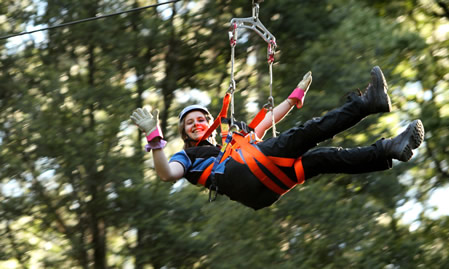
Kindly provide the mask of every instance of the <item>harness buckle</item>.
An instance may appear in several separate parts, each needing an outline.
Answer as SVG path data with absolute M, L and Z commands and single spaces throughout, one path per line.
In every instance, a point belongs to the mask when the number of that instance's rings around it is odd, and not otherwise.
M 254 144 L 258 141 L 257 138 L 256 134 L 254 132 L 250 132 L 248 135 L 250 139 L 249 138 L 249 142 L 250 144 Z
M 218 187 L 215 183 L 211 183 L 211 185 L 209 187 L 209 200 L 207 201 L 211 202 L 215 201 L 217 197 L 218 191 Z M 214 193 L 212 196 L 213 191 Z

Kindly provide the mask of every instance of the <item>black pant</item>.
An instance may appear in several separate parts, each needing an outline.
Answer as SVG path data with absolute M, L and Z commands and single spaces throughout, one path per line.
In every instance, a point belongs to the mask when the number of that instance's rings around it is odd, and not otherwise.
M 368 115 L 359 96 L 352 94 L 344 105 L 327 113 L 321 117 L 311 119 L 301 126 L 290 129 L 282 133 L 277 137 L 258 143 L 257 147 L 267 156 L 294 158 L 302 157 L 302 162 L 306 179 L 310 179 L 316 175 L 328 173 L 341 173 L 354 174 L 385 170 L 392 167 L 392 159 L 386 157 L 380 141 L 370 146 L 345 149 L 338 147 L 328 147 L 314 148 L 321 142 L 331 138 L 340 132 L 352 127 Z M 270 205 L 278 199 L 279 195 L 265 187 L 251 172 L 246 166 L 231 159 L 226 166 L 225 174 L 217 178 L 220 192 L 254 209 L 259 209 Z M 295 179 L 294 168 L 281 168 L 290 178 Z
M 260 143 L 258 145 L 260 149 L 265 155 L 270 156 L 297 158 L 301 156 L 306 179 L 311 178 L 319 174 L 332 173 L 340 173 L 355 174 L 385 170 L 391 168 L 392 164 L 392 159 L 386 157 L 380 141 L 370 146 L 345 149 L 338 147 L 328 147 L 314 148 L 319 143 L 331 138 L 337 134 L 352 127 L 360 121 L 367 115 L 360 97 L 352 93 L 348 98 L 348 102 L 342 106 L 327 113 L 322 117 L 311 119 L 301 126 L 290 129 L 277 137 Z

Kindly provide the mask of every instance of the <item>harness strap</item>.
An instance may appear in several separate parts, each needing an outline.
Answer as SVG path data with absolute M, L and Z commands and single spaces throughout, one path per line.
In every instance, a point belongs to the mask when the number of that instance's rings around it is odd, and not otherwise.
M 302 157 L 299 157 L 299 158 L 295 160 L 294 167 L 296 175 L 297 181 L 298 179 L 298 184 L 303 184 L 305 181 L 305 176 L 303 167 L 302 162 Z
M 273 182 L 260 168 L 256 162 L 256 159 L 248 152 L 244 150 L 242 150 L 243 157 L 247 165 L 251 171 L 259 180 L 259 181 L 271 190 L 275 192 L 280 195 L 284 194 L 288 191 L 280 187 Z
M 226 118 L 228 111 L 231 95 L 230 93 L 226 93 L 225 98 L 224 96 L 222 108 L 219 114 L 212 124 L 208 129 L 201 139 L 200 138 L 196 144 L 196 147 L 202 141 L 208 138 L 219 125 L 220 125 L 221 121 L 222 118 Z
M 258 113 L 253 119 L 248 126 L 249 127 L 252 129 L 255 129 L 260 122 L 264 119 L 267 113 L 267 109 L 266 108 L 262 108 Z
M 296 158 L 298 159 L 290 158 L 278 157 L 268 156 L 269 159 L 278 166 L 285 167 L 294 167 L 295 172 L 297 181 L 297 184 L 303 184 L 305 180 L 305 176 L 304 171 L 302 164 L 302 157 Z
M 198 180 L 198 182 L 196 183 L 203 185 L 204 187 L 208 178 L 212 173 L 214 168 L 215 162 L 213 162 L 205 169 Z M 221 157 L 219 163 L 220 163 L 223 161 L 234 152 L 234 146 L 229 143 L 221 150 L 225 149 L 224 150 L 223 154 Z M 217 156 L 218 159 L 221 156 Z
M 301 157 L 297 158 L 298 159 L 280 157 L 266 156 L 255 147 L 247 141 L 248 136 L 244 137 L 238 134 L 232 136 L 234 144 L 228 143 L 221 158 L 220 163 L 229 156 L 230 156 L 236 161 L 242 164 L 246 164 L 252 173 L 267 187 L 274 192 L 280 195 L 284 194 L 298 184 L 304 184 L 305 178 Z M 208 177 L 212 174 L 214 166 L 214 162 L 205 169 L 198 180 L 198 184 L 205 186 Z M 279 186 L 268 176 L 263 172 L 259 165 L 259 164 L 265 167 L 268 171 L 279 179 L 287 188 L 286 189 Z M 287 167 L 293 167 L 296 175 L 296 182 L 292 180 L 281 170 L 276 166 Z
M 205 186 L 207 179 L 210 175 L 214 166 L 214 163 L 211 163 L 203 172 L 198 180 L 198 182 L 197 183 L 202 185 Z
M 267 157 L 261 152 L 256 148 L 247 142 L 245 138 L 239 135 L 235 135 L 233 138 L 238 145 L 239 143 L 245 158 L 245 154 L 251 154 L 252 157 L 262 165 L 271 173 L 275 176 L 289 189 L 293 188 L 297 183 L 293 181 Z M 247 157 L 245 160 L 248 163 Z
M 294 167 L 295 172 L 298 183 L 296 184 L 303 184 L 305 180 L 305 175 L 303 170 L 302 161 L 301 157 L 297 158 L 298 159 L 279 157 L 267 156 L 275 165 L 283 167 Z M 233 150 L 231 153 L 231 157 L 236 161 L 242 164 L 246 164 L 240 152 L 242 151 L 238 150 L 240 151 Z

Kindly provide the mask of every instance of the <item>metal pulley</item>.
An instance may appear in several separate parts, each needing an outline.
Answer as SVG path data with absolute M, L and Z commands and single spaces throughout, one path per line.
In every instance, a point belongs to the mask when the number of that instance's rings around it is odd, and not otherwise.
M 238 36 L 238 29 L 241 28 L 248 29 L 256 32 L 267 44 L 267 61 L 269 65 L 270 89 L 270 95 L 268 99 L 268 102 L 264 107 L 271 112 L 272 118 L 272 125 L 273 137 L 277 136 L 276 135 L 275 121 L 273 112 L 274 106 L 274 99 L 272 93 L 272 82 L 273 84 L 272 68 L 274 61 L 274 57 L 277 45 L 275 36 L 269 32 L 259 19 L 259 3 L 263 2 L 263 0 L 252 0 L 252 17 L 244 18 L 233 18 L 230 23 L 231 24 L 229 32 L 229 36 L 231 48 L 231 79 L 229 91 L 231 94 L 231 125 L 233 124 L 234 112 L 234 98 L 233 94 L 236 89 L 236 85 L 234 75 L 235 52 Z

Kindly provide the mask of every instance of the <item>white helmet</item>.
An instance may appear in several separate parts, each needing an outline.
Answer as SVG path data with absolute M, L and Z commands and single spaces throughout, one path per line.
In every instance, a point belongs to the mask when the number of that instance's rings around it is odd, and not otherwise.
M 182 120 L 189 112 L 194 111 L 201 111 L 206 114 L 211 116 L 212 117 L 210 113 L 206 107 L 199 105 L 191 105 L 186 107 L 185 107 L 181 112 L 178 117 L 179 117 L 179 121 L 183 121 Z

